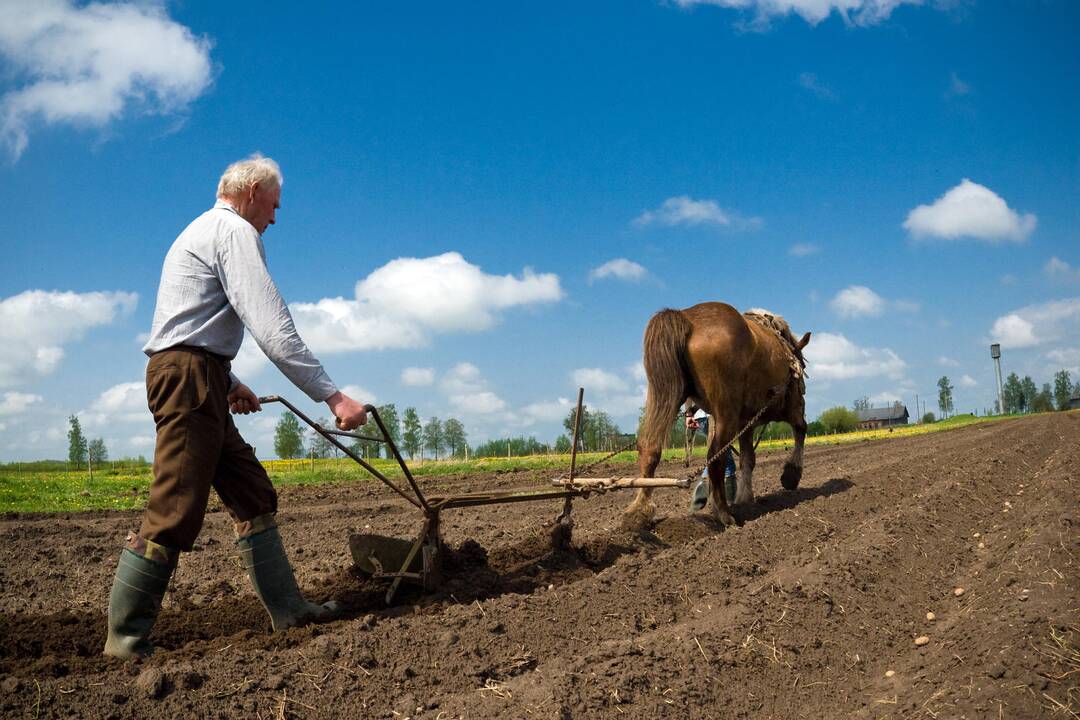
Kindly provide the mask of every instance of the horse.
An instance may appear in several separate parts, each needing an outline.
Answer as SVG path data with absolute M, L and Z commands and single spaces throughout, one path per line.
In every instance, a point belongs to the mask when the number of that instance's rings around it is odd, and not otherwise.
M 809 331 L 797 341 L 783 318 L 763 310 L 752 310 L 742 314 L 726 303 L 706 302 L 682 310 L 664 309 L 653 315 L 644 332 L 643 359 L 648 385 L 645 413 L 638 441 L 640 477 L 653 477 L 675 414 L 687 399 L 711 415 L 707 458 L 711 458 L 762 410 L 762 415 L 739 435 L 739 469 L 734 506 L 746 506 L 753 502 L 752 475 L 756 460 L 753 439 L 754 427 L 778 420 L 792 425 L 795 445 L 781 475 L 781 485 L 788 490 L 796 489 L 802 476 L 802 458 L 806 432 L 803 369 L 806 364 L 801 352 L 811 338 Z M 708 466 L 711 511 L 718 522 L 725 526 L 737 524 L 725 497 L 723 456 L 716 456 Z M 640 531 L 650 524 L 656 512 L 651 497 L 652 488 L 641 488 L 623 515 L 623 528 Z

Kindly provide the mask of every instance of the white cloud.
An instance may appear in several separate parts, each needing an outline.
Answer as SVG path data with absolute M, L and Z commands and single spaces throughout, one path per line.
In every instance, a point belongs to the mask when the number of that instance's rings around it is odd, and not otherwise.
M 571 379 L 575 388 L 580 387 L 585 388 L 585 402 L 588 407 L 604 411 L 616 417 L 636 417 L 639 408 L 644 405 L 647 386 L 643 366 L 639 361 L 623 368 L 620 372 L 614 372 L 600 368 L 581 368 L 571 371 Z
M 788 251 L 788 254 L 797 257 L 805 257 L 820 252 L 820 248 L 818 245 L 810 243 L 798 243 L 791 246 Z
M 915 238 L 931 237 L 951 240 L 966 237 L 993 242 L 1004 241 L 1023 242 L 1035 229 L 1037 222 L 1036 216 L 1030 213 L 1022 215 L 1011 209 L 1002 198 L 986 187 L 966 179 L 929 205 L 920 205 L 910 212 L 902 226 Z
M 869 401 L 872 407 L 878 407 L 891 406 L 897 402 L 902 402 L 903 398 L 897 393 L 890 391 L 883 391 L 869 397 Z
M 554 401 L 532 403 L 525 406 L 520 410 L 519 415 L 522 419 L 524 425 L 531 425 L 537 422 L 553 422 L 563 420 L 575 405 L 571 400 L 561 397 Z
M 978 385 L 977 381 L 968 374 L 964 374 L 958 379 L 958 384 L 962 387 L 970 388 Z
M 801 87 L 812 92 L 820 97 L 828 99 L 832 99 L 834 95 L 833 91 L 819 80 L 815 73 L 804 72 L 799 75 L 798 82 Z
M 840 317 L 853 318 L 878 316 L 882 314 L 886 304 L 883 298 L 870 289 L 864 286 L 853 285 L 840 291 L 830 302 L 830 306 Z
M 435 380 L 435 372 L 433 368 L 407 367 L 401 371 L 401 383 L 406 386 L 429 386 L 433 384 Z
M 686 195 L 667 198 L 658 209 L 642 212 L 632 223 L 641 227 L 656 224 L 667 226 L 685 225 L 692 226 L 709 225 L 720 226 L 755 227 L 761 225 L 761 219 L 755 217 L 745 218 L 733 212 L 722 209 L 714 199 L 695 200 Z
M 960 79 L 955 72 L 951 72 L 949 86 L 946 92 L 946 97 L 960 97 L 968 95 L 973 91 L 970 84 Z
M 0 387 L 11 386 L 35 377 L 44 377 L 56 369 L 64 355 L 63 345 L 79 340 L 92 327 L 109 324 L 119 315 L 131 314 L 137 302 L 137 294 L 121 292 L 95 292 L 83 293 L 31 290 L 0 300 L 0 346 L 5 350 L 0 355 Z
M 154 2 L 76 4 L 68 0 L 6 0 L 0 4 L 0 54 L 19 86 L 0 98 L 0 137 L 16 160 L 26 148 L 31 127 L 38 117 L 47 124 L 64 123 L 102 128 L 132 106 L 145 113 L 168 113 L 182 110 L 207 88 L 211 81 L 210 42 L 169 18 L 162 4 Z
M 639 281 L 647 275 L 647 270 L 642 265 L 624 258 L 615 258 L 591 270 L 588 277 L 590 283 L 596 280 L 611 277 L 622 280 L 633 282 Z
M 959 367 L 959 362 L 954 359 L 950 358 L 946 356 L 939 356 L 936 361 L 939 365 L 947 367 Z
M 461 362 L 452 367 L 441 379 L 440 386 L 451 406 L 449 412 L 451 416 L 468 415 L 488 415 L 504 411 L 507 407 L 505 401 L 487 389 L 487 383 L 477 366 L 467 362 Z
M 1053 368 L 1047 368 L 1048 373 L 1055 372 L 1060 369 L 1068 370 L 1072 376 L 1073 383 L 1080 380 L 1080 353 L 1080 347 L 1073 347 L 1071 348 L 1059 348 L 1049 351 L 1045 355 L 1046 359 L 1053 364 Z
M 231 363 L 231 371 L 239 379 L 250 386 L 250 380 L 261 372 L 270 362 L 251 335 L 246 332 L 238 353 Z
M 1003 346 L 1016 348 L 1026 347 L 1038 344 L 1040 340 L 1035 336 L 1032 322 L 1014 313 L 998 318 L 995 322 L 991 332 L 992 337 Z
M 1080 268 L 1074 268 L 1068 263 L 1054 256 L 1045 264 L 1043 270 L 1045 275 L 1052 279 L 1071 281 L 1080 281 Z
M 339 389 L 342 393 L 359 402 L 367 404 L 378 404 L 377 396 L 372 392 L 360 386 L 353 384 L 347 384 Z M 321 408 L 325 408 L 325 404 L 320 404 Z
M 119 423 L 152 423 L 152 416 L 147 406 L 146 390 L 144 382 L 134 381 L 115 385 L 107 389 L 85 410 L 79 413 L 83 423 L 89 428 L 110 428 Z
M 700 5 L 715 6 L 754 12 L 756 23 L 766 23 L 774 17 L 782 17 L 795 13 L 811 25 L 816 25 L 824 20 L 835 11 L 847 25 L 870 26 L 886 20 L 896 7 L 905 4 L 920 4 L 922 0 L 675 0 L 676 5 L 683 8 L 688 8 Z
M 15 415 L 23 413 L 27 408 L 36 403 L 41 403 L 43 399 L 40 395 L 26 393 L 14 392 L 5 392 L 0 400 L 0 416 L 5 415 Z
M 427 258 L 398 258 L 377 269 L 355 285 L 355 299 L 329 298 L 313 303 L 294 303 L 290 308 L 302 336 L 316 353 L 419 347 L 428 344 L 433 335 L 456 332 L 479 332 L 495 326 L 500 311 L 515 307 L 557 302 L 564 296 L 556 274 L 537 274 L 526 268 L 520 277 L 490 275 L 468 262 L 456 251 Z
M 863 348 L 852 342 L 842 335 L 822 332 L 814 335 L 813 340 L 804 351 L 808 362 L 808 371 L 811 378 L 819 380 L 841 380 L 864 377 L 884 376 L 900 378 L 907 364 L 890 348 Z
M 623 391 L 627 389 L 627 382 L 617 375 L 599 368 L 582 368 L 575 370 L 571 373 L 572 379 L 576 386 L 584 388 L 587 393 L 595 393 L 599 394 Z
M 1066 338 L 1074 338 L 1080 335 L 1080 297 L 1075 297 L 1027 306 L 996 319 L 991 330 L 992 340 L 1007 348 L 1022 348 L 1056 341 Z

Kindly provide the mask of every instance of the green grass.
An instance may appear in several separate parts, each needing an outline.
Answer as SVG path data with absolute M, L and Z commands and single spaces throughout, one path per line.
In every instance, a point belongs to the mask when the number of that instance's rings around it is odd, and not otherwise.
M 151 478 L 151 466 L 131 461 L 109 463 L 105 468 L 95 469 L 92 481 L 85 470 L 68 470 L 66 463 L 44 461 L 35 463 L 11 463 L 0 466 L 0 512 L 61 512 L 138 509 L 145 505 Z M 505 458 L 474 458 L 467 462 L 459 460 L 416 462 L 409 465 L 415 477 L 424 478 L 452 475 L 518 471 L 535 471 L 537 483 L 544 483 L 567 472 L 570 460 L 568 453 Z M 349 458 L 315 460 L 313 470 L 310 460 L 273 460 L 264 463 L 275 486 L 379 482 Z M 931 424 L 902 426 L 889 431 L 884 429 L 808 438 L 807 445 L 830 445 L 872 441 L 937 432 L 1006 419 L 1011 416 L 985 417 L 959 415 L 947 420 Z M 402 474 L 396 462 L 377 458 L 370 463 L 390 478 L 401 478 Z M 791 446 L 791 439 L 762 441 L 758 452 L 783 451 Z M 611 462 L 632 465 L 638 457 L 635 450 L 616 455 Z M 664 460 L 681 460 L 684 454 L 682 447 L 664 450 Z M 579 468 L 602 457 L 604 453 L 588 453 L 578 456 Z M 705 461 L 705 449 L 698 444 L 691 464 L 699 467 Z M 426 490 L 439 490 L 429 482 L 423 484 Z

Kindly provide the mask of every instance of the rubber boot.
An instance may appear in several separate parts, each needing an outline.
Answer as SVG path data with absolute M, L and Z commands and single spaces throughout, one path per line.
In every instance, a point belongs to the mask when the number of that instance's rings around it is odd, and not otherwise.
M 340 604 L 331 601 L 320 605 L 306 601 L 298 588 L 292 568 L 287 558 L 277 527 L 272 527 L 256 534 L 241 538 L 237 542 L 242 560 L 257 595 L 271 617 L 272 627 L 275 632 L 307 623 L 334 619 L 339 614 Z
M 105 655 L 123 659 L 149 655 L 155 650 L 148 638 L 157 616 L 173 570 L 174 566 L 149 560 L 125 548 L 121 553 L 119 562 L 110 595 L 108 613 L 108 633 L 104 651 Z
M 710 492 L 710 482 L 707 475 L 703 475 L 695 483 L 692 489 L 690 506 L 691 512 L 697 511 L 705 508 L 707 504 Z
M 737 488 L 737 484 L 736 475 L 733 473 L 725 475 L 724 486 L 726 499 L 729 504 L 733 504 L 735 499 Z

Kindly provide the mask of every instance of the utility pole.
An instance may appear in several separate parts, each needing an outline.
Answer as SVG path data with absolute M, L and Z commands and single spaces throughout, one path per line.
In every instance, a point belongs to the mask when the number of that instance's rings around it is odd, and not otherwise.
M 995 343 L 990 346 L 991 356 L 994 359 L 998 392 L 998 413 L 1004 415 L 1003 394 L 1003 388 L 1000 361 L 1001 353 L 1000 344 Z
M 915 407 L 917 419 L 915 424 L 921 424 L 922 420 L 922 416 L 919 413 L 919 396 L 916 392 L 916 400 Z

